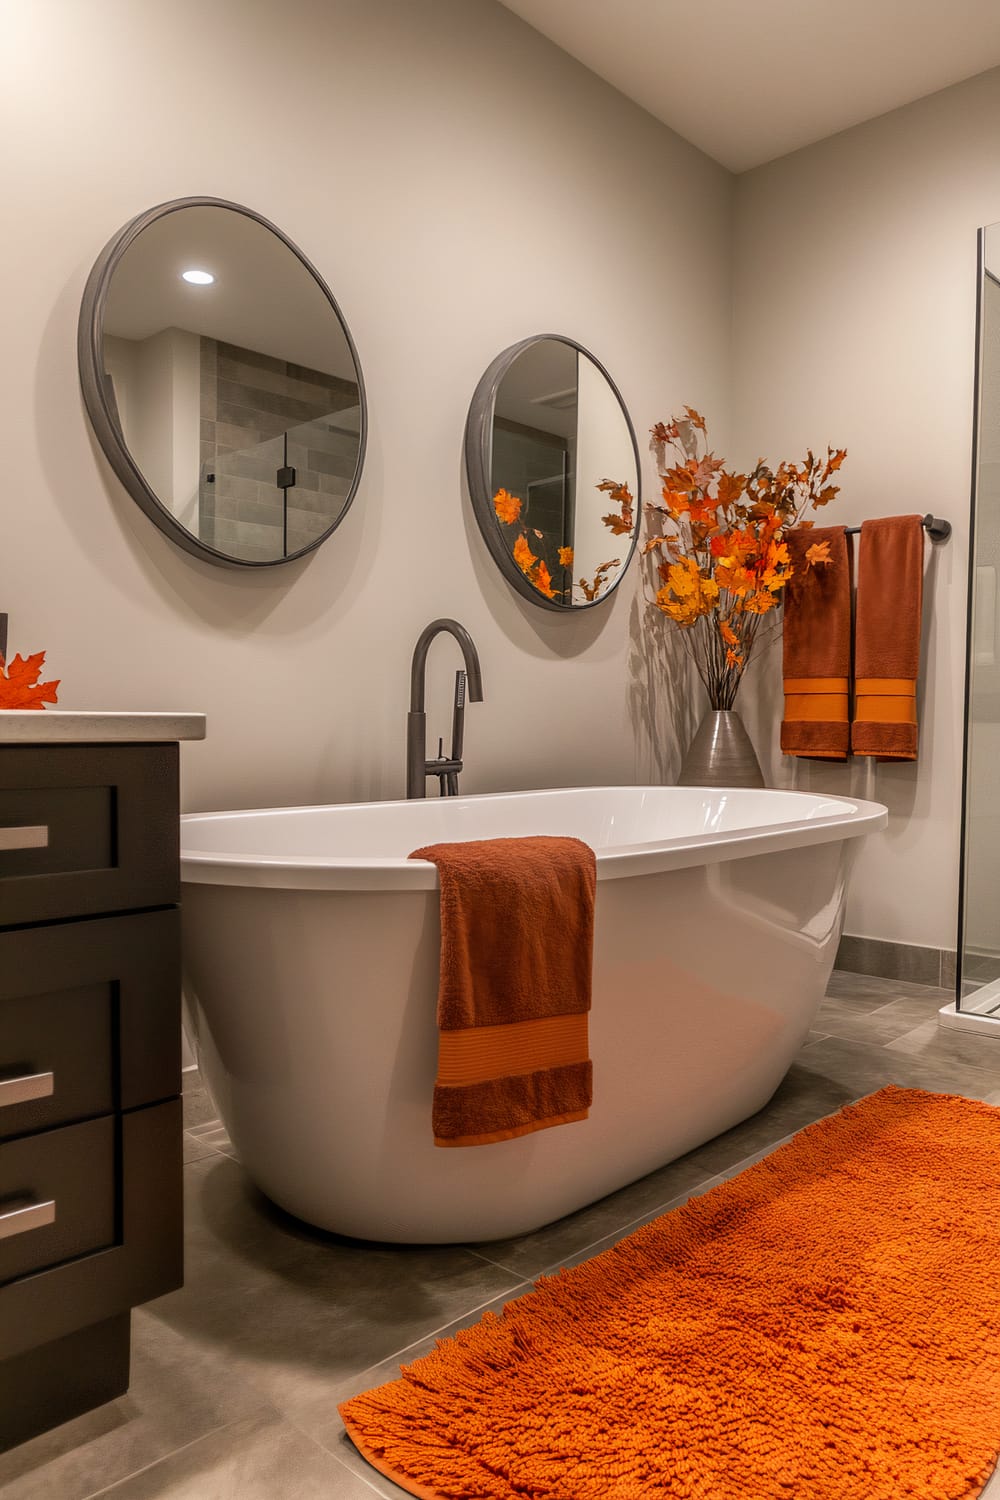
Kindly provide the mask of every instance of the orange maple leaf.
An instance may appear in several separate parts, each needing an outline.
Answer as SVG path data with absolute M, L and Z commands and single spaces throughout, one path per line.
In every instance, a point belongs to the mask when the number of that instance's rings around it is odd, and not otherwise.
M 811 567 L 821 565 L 829 565 L 834 561 L 830 555 L 830 540 L 825 540 L 821 542 L 812 544 L 806 551 L 806 571 Z
M 532 553 L 526 538 L 522 533 L 515 542 L 513 549 L 513 558 L 518 567 L 527 574 L 539 559 Z
M 695 410 L 689 406 L 685 405 L 684 409 L 688 418 L 695 427 L 703 432 L 707 432 L 707 425 L 705 419 Z
M 546 597 L 550 599 L 554 597 L 556 592 L 552 585 L 551 576 L 545 560 L 540 560 L 529 575 L 529 581 Z
M 718 477 L 718 485 L 717 504 L 727 507 L 734 503 L 743 493 L 746 487 L 747 475 L 733 475 L 724 470 Z
M 720 620 L 719 629 L 722 640 L 730 647 L 736 647 L 739 643 L 739 638 L 728 623 L 724 620 Z
M 521 499 L 507 492 L 505 488 L 500 488 L 494 496 L 493 501 L 495 512 L 499 520 L 505 524 L 512 524 L 519 519 L 522 506 Z
M 773 593 L 764 588 L 757 591 L 742 600 L 742 608 L 747 613 L 761 615 L 766 613 L 776 606 L 777 601 Z
M 559 564 L 564 567 L 572 568 L 574 559 L 574 548 L 570 546 L 558 548 Z
M 38 680 L 45 657 L 45 652 L 39 652 L 25 659 L 17 654 L 8 665 L 0 656 L 0 708 L 41 710 L 46 702 L 57 703 L 56 690 L 60 684 L 60 679 L 38 684 Z

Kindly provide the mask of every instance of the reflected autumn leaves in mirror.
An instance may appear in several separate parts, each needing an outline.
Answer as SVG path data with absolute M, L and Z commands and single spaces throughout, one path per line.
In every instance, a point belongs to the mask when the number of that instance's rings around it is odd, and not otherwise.
M 576 559 L 574 546 L 562 544 L 559 537 L 526 523 L 523 499 L 501 487 L 493 497 L 494 511 L 499 522 L 508 529 L 511 558 L 530 584 L 549 601 L 561 598 L 566 603 L 594 603 L 609 589 L 615 580 L 614 570 L 622 567 L 622 557 L 615 557 L 598 564 L 590 581 L 582 576 L 573 581 L 572 573 Z M 595 488 L 607 495 L 611 504 L 620 508 L 601 516 L 601 522 L 613 536 L 632 536 L 635 529 L 634 498 L 627 484 L 605 478 Z M 554 549 L 557 561 L 555 577 L 546 555 Z

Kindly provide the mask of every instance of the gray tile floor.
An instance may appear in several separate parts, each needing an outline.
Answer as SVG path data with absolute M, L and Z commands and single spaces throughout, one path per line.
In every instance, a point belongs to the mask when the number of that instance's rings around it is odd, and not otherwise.
M 837 972 L 805 1046 L 770 1104 L 756 1116 L 683 1158 L 576 1214 L 520 1239 L 466 1247 L 394 1247 L 360 1244 L 311 1230 L 268 1204 L 247 1181 L 205 1090 L 191 1077 L 186 1098 L 187 1280 L 184 1288 L 134 1312 L 132 1384 L 128 1395 L 0 1457 L 0 1495 L 9 1500 L 237 1500 L 367 1500 L 404 1494 L 361 1461 L 345 1437 L 335 1407 L 344 1397 L 395 1376 L 399 1362 L 432 1348 L 435 1337 L 477 1320 L 487 1307 L 500 1308 L 542 1272 L 585 1259 L 650 1218 L 750 1164 L 799 1128 L 888 1083 L 958 1093 L 1000 1104 L 1000 1040 L 938 1029 L 936 1010 L 950 996 L 937 989 Z M 1000 1474 L 983 1494 L 1000 1500 Z

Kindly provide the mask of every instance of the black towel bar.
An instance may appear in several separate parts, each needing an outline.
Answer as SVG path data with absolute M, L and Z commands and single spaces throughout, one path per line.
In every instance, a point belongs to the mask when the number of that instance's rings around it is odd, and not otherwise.
M 948 520 L 934 517 L 930 513 L 922 518 L 922 523 L 930 538 L 934 542 L 944 542 L 951 536 L 952 530 L 951 524 Z M 861 530 L 860 526 L 845 527 L 846 533 L 852 535 L 859 534 Z

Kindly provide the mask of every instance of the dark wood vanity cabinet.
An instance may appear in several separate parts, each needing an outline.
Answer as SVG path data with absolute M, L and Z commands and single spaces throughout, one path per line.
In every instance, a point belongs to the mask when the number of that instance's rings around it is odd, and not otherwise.
M 126 1391 L 129 1378 L 130 1308 L 182 1284 L 178 745 L 174 743 L 0 744 L 0 1448 L 8 1447 Z

